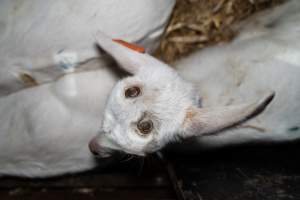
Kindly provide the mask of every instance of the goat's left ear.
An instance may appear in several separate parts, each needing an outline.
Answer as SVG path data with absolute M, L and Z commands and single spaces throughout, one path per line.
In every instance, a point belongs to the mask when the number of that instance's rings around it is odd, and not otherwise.
M 167 65 L 163 63 L 148 54 L 139 52 L 120 44 L 121 42 L 118 40 L 114 40 L 106 35 L 102 32 L 98 31 L 95 37 L 99 46 L 105 51 L 113 57 L 124 70 L 132 74 L 135 74 L 139 72 L 144 67 L 150 67 L 165 66 Z
M 276 94 L 273 92 L 264 98 L 260 101 L 254 103 L 237 105 L 209 108 L 198 108 L 192 107 L 186 111 L 186 117 L 183 126 L 183 130 L 180 136 L 184 138 L 195 136 L 200 136 L 213 134 L 231 128 L 244 122 L 256 116 L 262 112 L 272 100 Z

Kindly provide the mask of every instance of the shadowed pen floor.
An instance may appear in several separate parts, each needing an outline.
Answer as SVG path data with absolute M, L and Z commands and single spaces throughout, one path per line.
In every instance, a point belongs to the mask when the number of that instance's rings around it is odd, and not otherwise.
M 281 145 L 271 146 L 257 146 L 239 147 L 223 149 L 202 153 L 195 155 L 168 156 L 168 161 L 159 159 L 154 155 L 144 160 L 135 158 L 115 164 L 108 169 L 100 170 L 96 170 L 86 173 L 55 178 L 45 179 L 32 179 L 4 178 L 0 179 L 0 199 L 20 199 L 24 200 L 29 199 L 54 199 L 58 200 L 63 199 L 108 199 L 106 200 L 119 199 L 174 200 L 176 199 L 199 200 L 300 200 L 300 168 L 299 157 L 300 143 Z

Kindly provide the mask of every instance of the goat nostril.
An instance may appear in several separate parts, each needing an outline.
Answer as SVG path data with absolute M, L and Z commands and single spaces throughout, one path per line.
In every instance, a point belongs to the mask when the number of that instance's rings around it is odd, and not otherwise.
M 97 152 L 93 151 L 90 152 L 95 156 L 98 156 L 99 154 Z
M 98 151 L 98 147 L 97 143 L 95 139 L 92 139 L 89 144 L 89 148 L 91 153 L 96 156 L 99 155 Z
M 111 148 L 100 146 L 102 145 L 98 142 L 100 142 L 99 137 L 96 137 L 94 138 L 90 141 L 88 147 L 89 145 L 89 149 L 92 154 L 99 158 L 103 158 L 110 157 L 112 154 L 113 150 Z
M 91 149 L 90 148 L 91 153 L 95 156 L 98 156 L 99 155 L 98 152 Z

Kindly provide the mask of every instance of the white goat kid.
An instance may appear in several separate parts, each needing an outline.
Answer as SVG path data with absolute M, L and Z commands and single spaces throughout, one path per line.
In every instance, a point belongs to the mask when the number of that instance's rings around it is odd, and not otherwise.
M 300 103 L 300 87 L 299 83 L 300 71 L 300 30 L 299 26 L 300 16 L 299 11 L 300 1 L 291 1 L 286 4 L 275 9 L 259 15 L 248 21 L 241 35 L 230 44 L 213 48 L 193 55 L 183 60 L 177 64 L 178 72 L 148 55 L 137 53 L 114 43 L 108 38 L 101 34 L 97 35 L 98 42 L 103 49 L 113 56 L 122 67 L 133 75 L 117 83 L 109 97 L 104 114 L 102 132 L 90 142 L 90 149 L 101 157 L 109 156 L 115 150 L 124 151 L 131 154 L 144 155 L 162 148 L 168 143 L 181 138 L 186 138 L 194 136 L 203 136 L 196 139 L 198 146 L 208 145 L 213 146 L 220 146 L 232 143 L 240 143 L 252 141 L 286 141 L 300 138 L 299 129 Z M 271 91 L 276 91 L 277 97 L 268 110 L 258 117 L 251 120 L 250 119 L 264 110 L 275 94 Z M 270 94 L 256 103 L 237 105 L 251 99 L 256 99 L 266 94 Z M 221 134 L 220 131 L 239 125 L 249 119 L 248 124 Z M 202 100 L 203 109 L 199 107 L 199 96 Z M 183 75 L 184 79 L 178 75 Z
M 200 108 L 198 102 L 198 94 L 193 85 L 181 78 L 177 72 L 173 69 L 149 55 L 136 52 L 115 43 L 109 38 L 101 33 L 97 33 L 97 39 L 99 44 L 102 48 L 116 59 L 116 60 L 125 70 L 133 75 L 118 82 L 112 91 L 109 97 L 104 114 L 104 118 L 101 133 L 91 141 L 90 146 L 92 151 L 102 157 L 110 156 L 114 150 L 124 151 L 129 154 L 144 155 L 158 150 L 165 146 L 166 144 L 179 138 L 184 138 L 214 134 L 228 128 L 241 123 L 255 116 L 265 109 L 274 96 L 272 92 L 260 101 L 248 104 L 237 105 L 208 108 Z

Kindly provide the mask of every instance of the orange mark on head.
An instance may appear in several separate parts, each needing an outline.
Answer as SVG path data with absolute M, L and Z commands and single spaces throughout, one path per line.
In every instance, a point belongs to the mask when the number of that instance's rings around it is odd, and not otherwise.
M 128 48 L 138 52 L 141 53 L 145 53 L 145 49 L 144 48 L 139 46 L 135 44 L 129 43 L 125 41 L 118 39 L 113 39 L 113 41 L 118 43 Z

